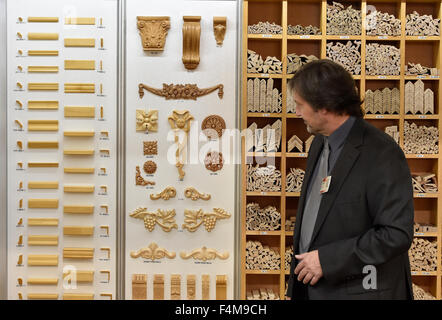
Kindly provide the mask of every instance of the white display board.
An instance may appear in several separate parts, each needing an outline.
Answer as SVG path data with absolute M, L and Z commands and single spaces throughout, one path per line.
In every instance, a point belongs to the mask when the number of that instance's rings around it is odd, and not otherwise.
M 225 162 L 221 171 L 213 172 L 207 170 L 204 164 L 204 158 L 209 149 L 217 150 L 222 140 L 209 145 L 201 131 L 201 123 L 208 115 L 219 115 L 224 119 L 227 129 L 235 129 L 237 109 L 236 101 L 237 49 L 237 1 L 195 1 L 167 0 L 154 2 L 134 0 L 127 2 L 126 13 L 126 189 L 126 289 L 125 293 L 126 299 L 132 299 L 132 275 L 137 274 L 147 274 L 147 299 L 153 299 L 153 279 L 155 274 L 164 274 L 164 299 L 171 299 L 171 274 L 181 275 L 181 299 L 187 299 L 186 276 L 192 274 L 196 276 L 196 299 L 202 299 L 201 275 L 206 274 L 210 276 L 210 299 L 216 299 L 216 275 L 227 275 L 227 299 L 234 299 L 234 284 L 235 248 L 234 244 L 235 208 L 235 169 L 233 148 L 219 149 L 223 154 Z M 174 136 L 167 118 L 172 115 L 173 110 L 188 110 L 194 118 L 188 139 L 188 163 L 184 165 L 185 177 L 180 181 L 175 164 Z M 170 26 L 163 51 L 154 53 L 144 52 L 137 24 L 137 16 L 170 16 Z M 195 84 L 201 89 L 220 84 L 224 85 L 224 95 L 221 100 L 216 92 L 193 100 L 169 100 L 146 91 L 143 98 L 139 98 L 138 87 L 140 83 L 160 89 L 166 84 Z M 183 16 L 201 16 L 200 62 L 195 70 L 187 71 L 182 61 L 183 43 Z M 218 220 L 214 229 L 209 233 L 202 224 L 194 233 L 183 229 L 185 209 L 212 212 L 214 208 L 222 208 L 232 215 L 229 219 Z M 152 233 L 145 228 L 143 220 L 133 218 L 129 215 L 140 206 L 150 212 L 160 210 L 175 210 L 178 228 L 165 233 L 157 223 Z M 158 110 L 158 132 L 136 132 L 136 109 Z M 230 255 L 226 260 L 219 259 L 202 261 L 191 259 L 185 260 L 180 257 L 181 252 L 187 253 L 205 246 Z M 130 253 L 146 247 L 155 242 L 159 247 L 175 253 L 177 257 L 153 260 L 140 257 L 132 258 Z M 218 46 L 213 31 L 213 16 L 227 16 L 227 28 L 223 44 Z M 195 187 L 199 192 L 212 195 L 209 201 L 193 201 L 183 195 L 186 187 Z M 150 200 L 149 195 L 163 191 L 167 187 L 175 187 L 177 196 L 167 200 Z M 146 156 L 143 152 L 143 141 L 158 141 L 158 155 Z M 136 166 L 140 166 L 142 178 L 155 182 L 155 186 L 136 186 L 135 181 Z M 157 171 L 150 176 L 143 172 L 143 165 L 149 159 L 157 164 Z
M 116 173 L 117 51 L 118 1 L 100 0 L 15 0 L 7 2 L 8 31 L 7 52 L 8 74 L 7 78 L 8 168 L 8 299 L 29 298 L 31 294 L 57 294 L 59 300 L 67 293 L 93 294 L 95 299 L 105 299 L 116 298 Z M 68 283 L 63 281 L 63 270 L 94 271 L 93 283 Z M 91 118 L 65 118 L 64 113 L 65 106 L 95 106 L 95 116 Z M 58 120 L 58 130 L 50 132 L 28 131 L 28 120 Z M 93 259 L 63 259 L 63 248 L 94 248 Z M 29 255 L 58 255 L 58 266 L 28 266 Z M 29 236 L 48 235 L 58 236 L 58 246 L 28 246 Z M 95 70 L 65 70 L 64 60 L 95 60 Z M 64 83 L 89 83 L 95 85 L 95 93 L 64 93 Z M 46 209 L 28 208 L 29 199 L 58 199 L 58 208 Z M 64 47 L 64 38 L 95 38 L 95 47 Z M 66 226 L 94 227 L 93 236 L 65 236 L 63 231 Z M 29 110 L 28 101 L 58 101 L 58 110 Z M 58 226 L 37 227 L 28 225 L 29 218 L 55 218 L 59 220 Z M 28 91 L 28 83 L 58 83 L 58 91 Z M 94 214 L 64 214 L 64 206 L 94 206 Z M 29 141 L 58 141 L 58 149 L 35 149 L 27 147 Z M 66 193 L 63 188 L 68 185 L 94 185 L 93 193 Z M 95 18 L 95 25 L 68 25 L 64 22 L 66 17 Z M 41 182 L 58 181 L 58 189 L 29 189 L 29 182 Z M 28 66 L 58 66 L 58 73 L 28 73 Z M 58 33 L 58 40 L 28 40 L 30 33 Z M 30 278 L 53 278 L 59 281 L 56 285 L 31 285 L 27 283 Z M 64 155 L 64 149 L 93 149 L 95 154 L 87 156 Z M 81 131 L 94 130 L 94 137 L 71 137 L 63 135 L 65 131 Z M 27 50 L 58 50 L 57 56 L 30 56 Z M 79 174 L 65 173 L 64 168 L 94 168 L 93 174 Z M 58 17 L 58 22 L 28 22 L 28 17 Z M 57 162 L 59 167 L 29 167 L 33 162 Z M 22 149 L 17 145 L 18 140 L 24 145 Z M 22 130 L 16 120 L 23 125 Z M 23 260 L 18 264 L 20 256 Z

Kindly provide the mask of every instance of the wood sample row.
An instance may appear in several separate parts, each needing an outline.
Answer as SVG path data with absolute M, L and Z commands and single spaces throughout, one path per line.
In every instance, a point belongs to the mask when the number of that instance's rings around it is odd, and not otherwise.
M 287 74 L 293 74 L 300 68 L 304 65 L 310 62 L 318 59 L 316 56 L 312 55 L 306 56 L 308 55 L 297 55 L 296 53 L 292 53 L 287 55 Z
M 419 173 L 421 174 L 412 173 L 411 176 L 412 174 L 413 191 L 416 193 L 437 193 L 438 191 L 438 187 L 437 183 L 436 174 L 432 173 Z
M 401 21 L 393 15 L 389 14 L 385 12 L 378 11 L 375 9 L 366 15 L 366 34 L 370 36 L 401 36 Z
M 321 31 L 318 27 L 310 25 L 309 26 L 295 25 L 290 25 L 289 23 L 287 30 L 287 34 L 290 35 L 321 35 Z
M 424 239 L 420 238 L 414 238 L 411 247 L 408 252 L 410 260 L 411 271 L 422 271 L 429 272 L 437 270 L 437 242 Z
M 425 290 L 419 286 L 413 283 L 412 282 L 412 286 L 413 292 L 414 300 L 436 300 L 436 298 L 430 293 Z
M 400 114 L 400 92 L 398 88 L 385 88 L 383 89 L 378 89 L 374 91 L 370 90 L 370 89 L 365 92 L 365 96 L 364 101 L 365 105 L 364 109 L 366 114 Z
M 349 41 L 345 44 L 341 42 L 328 42 L 326 45 L 326 56 L 331 60 L 343 66 L 350 74 L 355 75 L 360 75 L 361 71 L 361 55 L 360 51 L 361 41 L 356 40 L 354 41 Z
M 424 89 L 424 82 L 420 79 L 413 83 L 410 81 L 406 82 L 405 87 L 405 114 L 434 114 L 434 92 L 430 88 Z
M 428 127 L 424 125 L 419 126 L 415 123 L 410 123 L 406 120 L 404 123 L 404 145 L 403 149 L 405 154 L 438 154 L 438 150 L 439 131 L 437 127 L 431 126 Z
M 293 246 L 289 246 L 291 247 L 286 247 L 285 254 L 285 270 L 290 270 L 291 262 L 293 258 L 294 253 L 293 248 Z
M 405 29 L 406 31 L 406 35 L 413 36 L 440 36 L 440 19 L 431 17 L 433 15 L 421 15 L 415 11 L 411 13 L 406 15 L 406 25 Z
M 255 290 L 247 291 L 246 295 L 246 299 L 249 300 L 280 300 L 279 295 L 269 288 L 260 288 L 259 290 Z
M 300 138 L 296 135 L 294 135 L 288 140 L 287 145 L 287 152 L 304 152 L 308 153 L 312 142 L 314 138 L 314 135 L 311 135 L 305 142 L 305 147 L 304 149 L 304 144 Z
M 276 169 L 276 167 L 269 165 L 265 167 L 259 167 L 259 163 L 254 166 L 251 164 L 247 164 L 247 191 L 258 192 L 277 192 L 281 191 L 281 171 Z
M 431 76 L 438 77 L 439 75 L 439 69 L 435 67 L 429 67 L 423 66 L 420 64 L 416 64 L 408 62 L 406 66 L 405 67 L 405 73 L 406 75 L 417 76 Z
M 268 124 L 262 129 L 257 127 L 258 125 L 254 122 L 247 128 L 246 137 L 246 147 L 248 151 L 261 152 L 277 152 L 280 148 L 281 139 L 282 135 L 282 121 L 279 119 L 272 124 Z
M 186 297 L 181 294 L 184 287 L 182 284 L 182 276 L 179 274 L 171 274 L 170 279 L 170 300 L 196 300 L 196 275 L 192 274 L 187 275 L 185 279 L 186 283 Z M 147 282 L 148 278 L 148 274 L 132 274 L 132 300 L 148 300 L 148 286 Z M 153 286 L 152 290 L 153 294 L 153 300 L 165 300 L 165 274 L 153 274 Z M 216 275 L 216 280 L 215 284 L 216 288 L 216 300 L 227 300 L 227 275 Z M 201 300 L 210 300 L 210 275 L 204 273 L 201 277 Z
M 366 46 L 366 75 L 400 75 L 400 49 L 392 45 L 384 45 L 377 43 L 367 43 Z
M 299 168 L 290 168 L 290 172 L 287 174 L 286 181 L 286 192 L 300 192 L 302 187 L 302 184 L 304 179 L 305 171 Z
M 247 73 L 253 73 L 276 74 L 282 74 L 282 62 L 275 57 L 267 57 L 265 61 L 263 59 L 260 55 L 255 52 L 251 50 L 248 50 L 247 67 Z
M 281 213 L 273 206 L 268 205 L 262 209 L 258 203 L 248 203 L 246 207 L 246 229 L 252 231 L 271 231 L 280 230 L 281 226 Z
M 278 251 L 267 246 L 263 246 L 261 242 L 257 241 L 247 241 L 246 246 L 246 253 L 245 262 L 246 270 L 281 270 L 281 259 L 280 255 Z
M 256 78 L 254 79 L 249 79 L 247 83 L 247 108 L 248 112 L 261 112 L 282 113 L 282 93 L 279 92 L 278 88 L 274 87 L 274 79 L 260 79 Z
M 354 9 L 351 5 L 346 8 L 342 3 L 332 2 L 332 4 L 327 4 L 327 35 L 361 35 L 362 29 L 362 21 L 361 10 Z
M 281 26 L 274 23 L 271 23 L 267 21 L 265 22 L 258 22 L 257 24 L 249 25 L 247 30 L 248 34 L 282 34 L 282 28 Z

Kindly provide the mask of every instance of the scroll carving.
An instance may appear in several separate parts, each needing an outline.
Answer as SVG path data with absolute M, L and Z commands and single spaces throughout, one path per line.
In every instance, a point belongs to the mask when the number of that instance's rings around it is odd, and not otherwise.
M 170 198 L 174 198 L 176 195 L 176 189 L 173 187 L 168 187 L 161 192 L 162 193 L 155 194 L 151 194 L 150 197 L 151 200 L 157 200 L 161 198 L 164 200 L 169 200 Z
M 194 250 L 189 253 L 183 252 L 180 253 L 180 257 L 183 259 L 188 260 L 186 259 L 192 258 L 196 260 L 203 260 L 201 261 L 213 260 L 217 258 L 224 260 L 228 259 L 229 255 L 228 251 L 222 254 L 218 252 L 214 249 L 209 249 L 204 246 L 203 248 L 197 249 Z
M 201 16 L 184 16 L 183 18 L 184 22 L 183 27 L 183 55 L 182 60 L 184 65 L 186 69 L 191 70 L 196 69 L 200 61 L 200 52 L 199 54 L 201 28 L 200 24 Z
M 185 189 L 184 194 L 186 198 L 190 198 L 191 200 L 195 201 L 199 199 L 206 200 L 206 201 L 210 199 L 211 197 L 211 195 L 198 192 L 195 188 L 191 187 L 189 187 Z
M 146 208 L 137 208 L 134 212 L 130 214 L 130 217 L 143 220 L 144 222 L 145 228 L 152 232 L 157 224 L 166 232 L 170 232 L 173 228 L 177 229 L 178 227 L 175 220 L 175 214 L 176 216 L 175 210 L 166 210 L 166 211 L 159 209 L 155 212 L 148 212 Z
M 214 17 L 213 20 L 213 25 L 214 33 L 217 44 L 218 45 L 222 45 L 223 43 L 226 31 L 226 27 L 227 19 L 226 17 Z
M 144 51 L 163 51 L 165 45 L 166 37 L 170 28 L 170 17 L 137 16 L 137 25 L 141 38 L 142 44 Z
M 137 258 L 141 257 L 143 258 L 153 260 L 151 261 L 162 259 L 166 257 L 170 259 L 174 259 L 176 257 L 176 253 L 174 252 L 170 252 L 163 248 L 160 248 L 156 243 L 152 242 L 148 247 L 140 249 L 140 250 L 131 252 L 130 255 L 133 258 Z
M 232 216 L 228 212 L 222 209 L 218 208 L 213 209 L 214 212 L 206 213 L 201 209 L 197 211 L 191 210 L 185 210 L 185 218 L 184 223 L 182 226 L 183 229 L 187 229 L 191 232 L 195 232 L 203 223 L 207 231 L 211 232 L 215 226 L 217 221 L 218 220 L 230 218 Z
M 167 84 L 163 83 L 163 89 L 156 89 L 141 83 L 139 86 L 139 97 L 142 98 L 144 97 L 144 90 L 145 90 L 159 96 L 163 97 L 167 100 L 182 99 L 191 100 L 195 100 L 199 97 L 207 95 L 217 90 L 218 90 L 218 95 L 221 100 L 223 97 L 223 85 L 219 84 L 208 88 L 201 89 L 195 84 Z

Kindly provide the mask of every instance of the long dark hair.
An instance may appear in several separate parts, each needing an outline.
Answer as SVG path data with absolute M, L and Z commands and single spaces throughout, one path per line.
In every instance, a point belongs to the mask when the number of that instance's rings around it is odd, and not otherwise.
M 361 100 L 353 78 L 342 66 L 328 59 L 322 59 L 313 61 L 303 66 L 296 71 L 293 78 L 289 80 L 288 85 L 290 92 L 294 91 L 310 104 L 314 110 L 325 109 L 329 111 L 340 115 L 345 114 L 357 117 L 363 117 L 363 111 L 361 107 L 362 102 Z

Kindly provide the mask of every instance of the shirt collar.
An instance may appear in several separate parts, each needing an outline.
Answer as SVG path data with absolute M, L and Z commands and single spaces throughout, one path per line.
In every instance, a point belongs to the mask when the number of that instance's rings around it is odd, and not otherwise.
M 332 152 L 336 150 L 343 145 L 356 119 L 355 117 L 351 116 L 342 124 L 342 125 L 331 134 L 328 138 L 329 145 Z

